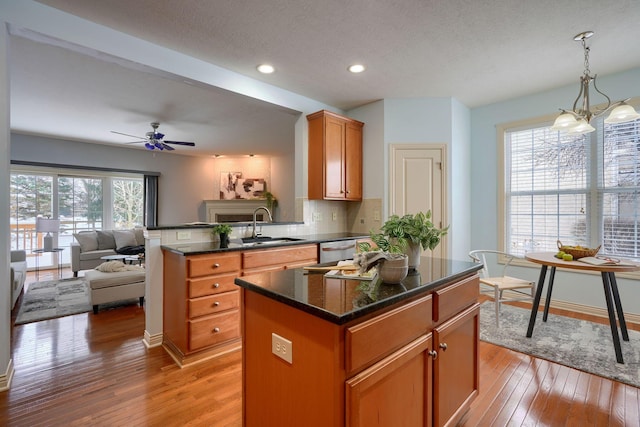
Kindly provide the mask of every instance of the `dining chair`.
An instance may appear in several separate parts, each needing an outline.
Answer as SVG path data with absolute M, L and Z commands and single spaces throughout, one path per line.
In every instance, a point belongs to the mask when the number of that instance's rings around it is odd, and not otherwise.
M 487 286 L 493 289 L 492 295 L 494 300 L 495 309 L 496 325 L 499 326 L 499 319 L 500 305 L 502 302 L 523 301 L 532 301 L 534 297 L 536 284 L 532 281 L 513 277 L 506 274 L 512 260 L 517 258 L 516 256 L 505 252 L 494 250 L 473 250 L 468 253 L 474 262 L 483 263 L 483 267 L 480 271 L 480 280 L 481 292 L 487 294 Z M 497 262 L 503 262 L 504 264 L 500 275 L 490 273 L 487 261 L 487 256 L 495 258 Z M 504 291 L 509 291 L 504 294 Z

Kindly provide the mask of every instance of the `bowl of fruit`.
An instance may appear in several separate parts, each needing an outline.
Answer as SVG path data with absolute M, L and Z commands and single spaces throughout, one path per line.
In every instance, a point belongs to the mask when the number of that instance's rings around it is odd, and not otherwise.
M 596 248 L 589 248 L 584 246 L 578 245 L 574 246 L 568 245 L 563 245 L 558 239 L 557 244 L 559 250 L 555 256 L 566 261 L 576 260 L 585 257 L 591 257 L 596 255 L 600 249 L 601 245 Z

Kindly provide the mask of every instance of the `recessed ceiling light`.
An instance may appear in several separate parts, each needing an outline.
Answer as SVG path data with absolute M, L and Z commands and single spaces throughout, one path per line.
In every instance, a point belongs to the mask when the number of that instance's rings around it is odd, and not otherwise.
M 349 65 L 348 70 L 352 73 L 360 73 L 364 71 L 365 70 L 365 66 L 361 64 L 355 64 L 350 66 Z
M 268 64 L 261 64 L 257 66 L 257 70 L 262 73 L 265 74 L 270 74 L 274 72 L 275 71 L 274 67 Z

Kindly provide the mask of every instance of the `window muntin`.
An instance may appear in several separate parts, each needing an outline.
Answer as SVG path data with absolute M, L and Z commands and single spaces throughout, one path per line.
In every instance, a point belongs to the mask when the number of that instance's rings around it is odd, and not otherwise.
M 504 129 L 505 180 L 505 227 L 504 234 L 506 249 L 515 254 L 523 255 L 528 251 L 556 251 L 558 239 L 566 244 L 579 244 L 593 247 L 602 244 L 601 252 L 627 258 L 636 258 L 640 256 L 638 237 L 640 222 L 639 201 L 640 191 L 640 120 L 624 124 L 608 125 L 600 118 L 592 123 L 598 130 L 588 135 L 572 136 L 551 130 L 548 122 L 528 125 L 524 128 Z
M 55 247 L 68 248 L 73 239 L 73 233 L 85 230 L 112 228 L 121 229 L 142 225 L 144 197 L 142 177 L 94 173 L 92 176 L 61 174 L 50 168 L 30 168 L 14 167 L 10 176 L 10 199 L 11 249 L 23 249 L 27 251 L 28 267 L 35 267 L 34 249 L 43 247 L 41 233 L 35 233 L 35 217 L 40 216 L 59 218 L 61 222 L 60 232 L 53 235 Z M 55 267 L 56 261 L 67 265 L 70 261 L 70 250 L 65 250 L 55 256 L 49 253 L 38 255 L 40 268 Z

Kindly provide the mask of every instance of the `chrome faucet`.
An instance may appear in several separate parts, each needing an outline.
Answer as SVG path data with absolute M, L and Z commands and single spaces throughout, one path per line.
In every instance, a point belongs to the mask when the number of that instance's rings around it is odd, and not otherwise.
M 262 233 L 256 233 L 256 213 L 260 210 L 264 210 L 268 215 L 270 221 L 273 222 L 272 214 L 271 213 L 267 207 L 263 206 L 256 208 L 253 213 L 253 227 L 252 238 L 257 238 Z

